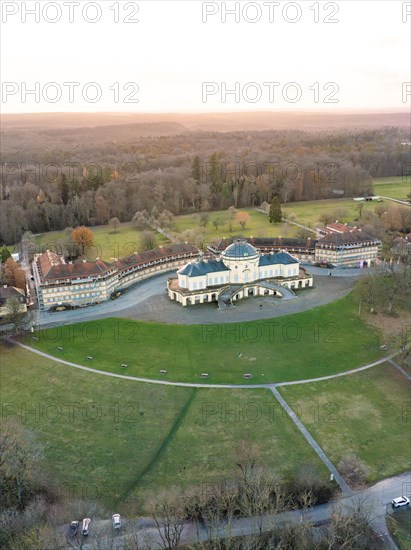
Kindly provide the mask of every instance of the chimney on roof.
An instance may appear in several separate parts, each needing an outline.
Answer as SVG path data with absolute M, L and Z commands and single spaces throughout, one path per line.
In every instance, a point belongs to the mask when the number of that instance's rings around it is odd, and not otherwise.
M 82 263 L 86 263 L 86 259 L 81 260 L 84 262 Z

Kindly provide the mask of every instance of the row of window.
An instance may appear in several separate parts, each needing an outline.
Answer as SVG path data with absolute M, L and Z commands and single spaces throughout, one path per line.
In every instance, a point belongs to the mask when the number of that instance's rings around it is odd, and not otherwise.
M 90 291 L 95 292 L 99 292 L 105 289 L 105 285 L 96 284 L 92 285 L 88 285 L 83 288 L 77 286 L 67 287 L 59 287 L 51 288 L 43 287 L 38 290 L 45 296 L 64 294 L 68 294 L 72 295 L 77 294 L 81 291 L 83 292 Z M 111 285 L 106 285 L 109 286 Z
M 55 297 L 47 297 L 42 300 L 46 303 L 53 303 L 58 301 L 62 301 L 81 300 L 85 298 L 94 298 L 100 296 L 100 293 L 94 292 L 88 292 L 86 293 L 81 293 L 77 295 L 67 295 Z
M 43 291 L 48 294 L 53 293 L 53 294 L 57 293 L 66 292 L 75 292 L 79 290 L 85 290 L 95 288 L 96 284 L 100 284 L 100 282 L 90 282 L 87 284 L 83 284 L 68 286 L 60 286 L 53 288 L 49 288 L 45 287 Z M 117 279 L 112 279 L 106 283 L 109 288 L 117 285 L 118 283 Z
M 117 272 L 110 272 L 110 278 L 106 277 L 93 281 L 91 280 L 87 283 L 69 285 L 52 287 L 48 286 L 41 286 L 39 290 L 38 297 L 40 307 L 43 307 L 45 303 L 49 304 L 66 301 L 77 300 L 83 300 L 87 298 L 95 298 L 99 297 L 105 300 L 105 295 L 111 293 L 114 289 L 118 287 L 119 281 L 117 276 Z M 139 277 L 132 277 L 131 274 L 127 277 L 125 288 L 134 282 L 135 279 L 145 278 L 145 276 L 149 276 L 158 269 L 154 268 L 143 270 L 136 273 Z M 173 257 L 169 267 L 174 267 L 178 261 L 178 257 Z M 160 264 L 165 264 L 167 260 L 163 259 Z M 88 291 L 90 292 L 78 292 L 79 290 Z M 161 267 L 158 262 L 158 267 Z
M 229 275 L 224 276 L 209 277 L 207 280 L 207 286 L 229 283 Z M 280 275 L 280 269 L 269 269 L 271 270 L 260 271 L 259 275 L 259 279 L 263 278 L 272 277 L 276 277 Z M 195 290 L 205 288 L 204 282 L 199 282 L 193 281 L 191 286 L 189 286 L 190 290 Z M 299 268 L 297 267 L 288 271 L 288 276 L 294 276 L 298 274 Z M 239 275 L 235 273 L 234 278 L 234 282 L 237 283 L 239 282 Z M 184 279 L 181 279 L 181 284 L 182 288 L 186 288 L 186 284 Z M 246 273 L 244 278 L 244 282 L 247 283 L 249 282 L 248 274 Z

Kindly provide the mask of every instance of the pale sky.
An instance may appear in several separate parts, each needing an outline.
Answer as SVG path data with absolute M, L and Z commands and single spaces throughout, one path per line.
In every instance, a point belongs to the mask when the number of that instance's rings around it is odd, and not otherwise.
M 334 2 L 299 1 L 219 2 L 164 0 L 101 0 L 93 3 L 86 0 L 30 1 L 11 1 L 1 0 L 1 44 L 2 112 L 124 111 L 131 112 L 175 112 L 277 110 L 314 110 L 323 111 L 378 110 L 403 111 L 411 107 L 410 45 L 411 1 L 346 0 Z M 24 22 L 24 11 L 37 9 L 39 21 L 28 13 Z M 224 10 L 237 10 L 237 15 L 224 14 Z M 97 102 L 91 102 L 97 92 L 102 95 Z M 25 93 L 25 86 L 27 91 L 36 89 L 37 95 Z M 72 86 L 72 102 L 69 82 L 80 83 Z M 137 22 L 124 22 L 127 16 Z M 225 95 L 224 89 L 236 92 Z M 89 101 L 82 96 L 89 93 Z M 327 17 L 335 22 L 324 22 Z M 60 21 L 52 23 L 59 15 Z

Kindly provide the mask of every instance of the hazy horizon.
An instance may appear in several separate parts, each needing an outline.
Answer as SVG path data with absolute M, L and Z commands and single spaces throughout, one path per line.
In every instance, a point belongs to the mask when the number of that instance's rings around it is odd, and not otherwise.
M 409 107 L 388 107 L 386 108 L 382 107 L 380 108 L 368 109 L 362 108 L 344 109 L 338 110 L 334 108 L 329 110 L 304 109 L 300 110 L 284 109 L 258 109 L 252 110 L 248 109 L 242 110 L 213 110 L 207 111 L 179 110 L 173 111 L 169 110 L 137 111 L 95 111 L 91 110 L 79 111 L 29 111 L 0 113 L 0 117 L 16 115 L 20 116 L 45 115 L 72 115 L 77 114 L 112 115 L 187 115 L 206 116 L 210 114 L 224 114 L 228 115 L 233 114 L 260 114 L 264 113 L 275 114 L 288 114 L 297 115 L 301 114 L 332 115 L 357 114 L 400 114 L 407 113 L 411 116 Z
M 411 94 L 409 31 L 411 8 L 407 2 L 395 1 L 285 2 L 187 2 L 180 0 L 151 2 L 142 0 L 134 2 L 86 2 L 69 4 L 22 2 L 2 2 L 2 110 L 4 114 L 113 112 L 120 113 L 205 113 L 284 111 L 335 112 L 387 112 L 409 109 Z

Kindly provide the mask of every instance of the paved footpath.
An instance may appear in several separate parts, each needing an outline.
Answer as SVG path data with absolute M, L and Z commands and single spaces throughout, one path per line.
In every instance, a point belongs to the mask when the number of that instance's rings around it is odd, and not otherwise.
M 173 382 L 162 380 L 153 380 L 101 371 L 73 363 L 42 352 L 24 344 L 10 340 L 14 344 L 40 356 L 65 365 L 96 374 L 129 380 L 164 385 L 205 388 L 240 388 L 244 389 L 269 388 L 282 407 L 286 410 L 289 417 L 325 465 L 340 487 L 344 496 L 350 499 L 359 495 L 350 488 L 329 458 L 279 392 L 277 388 L 283 386 L 321 381 L 349 375 L 374 367 L 387 361 L 401 370 L 408 380 L 411 378 L 402 368 L 393 361 L 394 354 L 352 370 L 318 378 L 287 382 L 282 382 L 271 384 L 220 384 L 208 384 Z M 395 550 L 396 546 L 388 534 L 385 521 L 385 500 L 379 506 L 373 526 L 377 533 L 384 538 L 389 546 Z M 251 533 L 254 525 L 252 518 L 242 522 L 233 530 L 238 535 Z M 319 514 L 322 519 L 329 517 L 331 507 L 327 506 L 316 507 L 309 511 L 315 516 Z M 188 524 L 183 537 L 193 541 L 192 530 Z M 404 493 L 404 483 L 400 490 L 395 489 L 394 497 Z M 221 537 L 226 536 L 222 527 L 221 529 Z M 151 535 L 157 538 L 153 529 L 151 528 Z M 123 542 L 119 540 L 119 549 L 123 547 Z M 293 522 L 296 518 L 288 518 Z M 411 486 L 406 480 L 407 487 Z M 194 539 L 198 539 L 198 532 Z M 387 497 L 383 491 L 384 499 Z M 374 490 L 376 486 L 370 489 Z M 272 528 L 272 522 L 269 527 Z
M 355 493 L 348 485 L 339 473 L 334 465 L 319 445 L 314 439 L 297 415 L 291 408 L 275 387 L 271 387 L 270 389 L 280 404 L 287 413 L 290 418 L 319 457 L 331 473 L 343 492 L 344 496 L 351 496 Z
M 391 359 L 388 360 L 389 363 L 396 368 L 410 381 L 411 381 L 411 375 L 406 372 L 402 367 L 391 358 Z
M 151 379 L 119 374 L 95 369 L 71 362 L 46 353 L 12 339 L 7 339 L 10 343 L 45 358 L 64 365 L 100 375 L 140 382 L 162 385 L 197 388 L 217 388 L 250 389 L 263 388 L 270 389 L 283 386 L 302 384 L 327 380 L 361 372 L 390 360 L 396 355 L 396 353 L 385 357 L 376 361 L 354 369 L 332 375 L 310 379 L 304 379 L 295 381 L 260 384 L 212 384 L 202 383 L 174 382 L 165 380 Z

